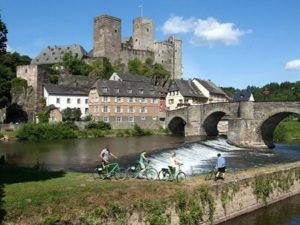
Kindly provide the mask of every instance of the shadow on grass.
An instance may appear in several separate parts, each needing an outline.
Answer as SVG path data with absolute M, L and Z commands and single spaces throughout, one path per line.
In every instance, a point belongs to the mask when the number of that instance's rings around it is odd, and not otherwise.
M 61 177 L 65 175 L 65 171 L 50 171 L 46 170 L 43 166 L 39 164 L 33 167 L 23 167 L 11 165 L 6 163 L 5 160 L 4 156 L 1 156 L 0 159 L 0 223 L 1 225 L 3 221 L 6 214 L 6 212 L 3 208 L 3 203 L 4 203 L 3 199 L 5 195 L 4 189 L 4 185 L 9 184 L 25 182 L 36 181 L 47 180 L 49 179 Z

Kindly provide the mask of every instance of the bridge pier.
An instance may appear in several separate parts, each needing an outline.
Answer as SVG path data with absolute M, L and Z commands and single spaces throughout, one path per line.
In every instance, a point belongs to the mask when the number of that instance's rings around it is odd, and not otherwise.
M 227 141 L 228 143 L 239 147 L 250 148 L 255 148 L 264 149 L 272 147 L 273 146 L 268 146 L 262 139 L 260 134 L 256 130 L 256 121 L 251 119 L 247 119 L 235 118 L 229 120 L 228 125 Z

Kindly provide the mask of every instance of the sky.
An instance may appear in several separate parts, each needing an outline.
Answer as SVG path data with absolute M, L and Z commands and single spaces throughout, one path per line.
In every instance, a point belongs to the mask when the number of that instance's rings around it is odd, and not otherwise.
M 267 84 L 273 82 L 281 83 L 286 81 L 295 82 L 300 80 L 300 0 L 294 0 L 85 0 L 0 0 L 0 9 L 1 17 L 8 29 L 8 51 L 16 51 L 34 58 L 47 46 L 56 45 L 79 44 L 88 52 L 93 48 L 93 18 L 100 15 L 107 14 L 120 18 L 122 22 L 122 38 L 130 37 L 132 33 L 132 20 L 137 17 L 142 16 L 153 19 L 155 27 L 155 40 L 166 40 L 171 34 L 182 40 L 183 79 L 199 78 L 209 80 L 222 87 L 233 87 L 243 89 L 250 86 L 262 87 Z

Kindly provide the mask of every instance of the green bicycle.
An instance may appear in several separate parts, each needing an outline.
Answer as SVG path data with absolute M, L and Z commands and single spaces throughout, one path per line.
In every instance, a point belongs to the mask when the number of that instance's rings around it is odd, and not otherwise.
M 170 168 L 162 168 L 158 175 L 160 181 L 161 180 L 170 181 L 177 180 L 175 181 L 180 182 L 186 179 L 186 175 L 180 168 L 182 164 L 180 164 L 179 163 L 178 168 L 175 172 L 175 173 L 170 170 Z
M 124 179 L 125 177 L 125 170 L 121 168 L 120 168 L 118 163 L 113 163 L 109 164 L 104 166 L 104 167 L 101 165 L 96 166 L 96 167 L 93 171 L 93 178 L 96 179 L 100 178 L 101 179 L 108 179 L 113 177 L 116 179 Z
M 148 162 L 145 166 L 145 168 L 146 169 L 142 170 L 140 164 L 138 163 L 134 164 L 136 165 L 129 166 L 126 170 L 126 177 L 129 178 L 141 178 L 145 177 L 147 179 L 157 179 L 158 175 L 158 171 L 153 167 L 149 164 L 150 162 L 149 160 Z

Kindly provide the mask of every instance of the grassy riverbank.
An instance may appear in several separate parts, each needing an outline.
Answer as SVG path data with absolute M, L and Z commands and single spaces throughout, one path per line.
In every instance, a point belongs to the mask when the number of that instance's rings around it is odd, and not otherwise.
M 293 121 L 289 120 L 291 121 L 285 121 L 280 123 L 276 128 L 274 132 L 274 140 L 277 142 L 291 142 L 296 141 L 298 144 L 300 141 L 300 121 Z
M 248 177 L 253 177 L 257 174 L 265 174 L 269 171 L 279 170 L 289 167 L 293 164 L 272 165 L 262 168 L 258 168 L 227 174 L 226 181 L 206 181 L 200 176 L 191 177 L 181 184 L 168 182 L 131 179 L 118 181 L 114 180 L 94 180 L 90 174 L 78 173 L 51 172 L 38 168 L 24 168 L 1 164 L 0 169 L 1 182 L 0 187 L 0 222 L 11 225 L 16 224 L 70 224 L 126 224 L 126 220 L 129 216 L 134 217 L 133 213 L 137 211 L 142 213 L 136 216 L 136 223 L 144 221 L 151 225 L 171 224 L 167 208 L 174 204 L 182 224 L 198 224 L 196 223 L 185 223 L 184 221 L 195 222 L 200 220 L 206 214 L 213 215 L 216 205 L 210 191 L 215 190 L 214 185 L 228 183 L 228 187 L 223 187 L 227 192 L 222 193 L 221 198 L 222 204 L 226 205 L 230 199 L 227 189 L 236 191 L 240 188 L 235 183 L 240 179 L 244 179 Z M 269 184 L 262 187 L 260 182 L 260 188 L 266 188 Z M 300 179 L 300 168 L 297 173 Z M 284 180 L 277 175 L 276 179 Z M 262 193 L 257 190 L 258 196 Z M 206 209 L 202 208 L 205 203 Z

